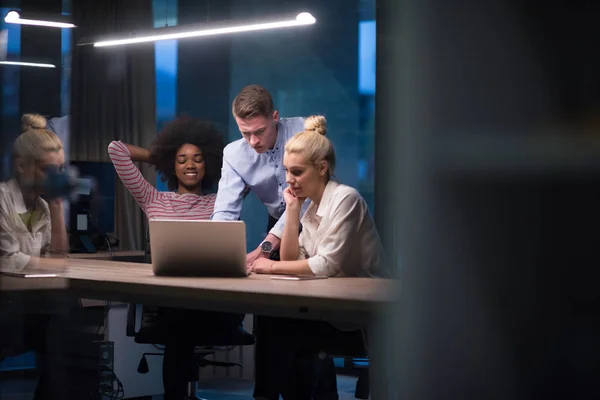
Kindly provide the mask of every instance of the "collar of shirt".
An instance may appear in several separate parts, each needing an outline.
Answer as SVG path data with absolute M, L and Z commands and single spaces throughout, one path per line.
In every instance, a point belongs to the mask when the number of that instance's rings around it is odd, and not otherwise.
M 281 122 L 282 121 L 278 121 L 277 126 L 277 135 L 276 142 L 273 148 L 266 151 L 265 154 L 282 160 L 282 155 L 284 150 L 285 144 L 285 137 L 288 136 L 286 131 L 285 133 L 285 128 Z
M 23 214 L 27 212 L 27 208 L 25 204 L 23 195 L 19 185 L 17 181 L 13 179 L 8 182 L 7 183 L 10 193 L 14 203 L 15 208 L 15 212 L 19 214 Z
M 302 223 L 310 219 L 314 219 L 318 222 L 329 212 L 331 205 L 331 198 L 333 194 L 337 188 L 340 184 L 332 179 L 330 179 L 326 186 L 322 196 L 320 204 L 319 203 L 318 208 L 313 201 L 310 205 L 302 219 Z
M 28 212 L 23 196 L 21 189 L 18 183 L 15 179 L 13 179 L 7 182 L 7 186 L 11 195 L 15 209 L 16 214 L 24 214 Z M 40 218 L 35 220 L 35 223 L 31 230 L 35 232 L 44 224 L 49 221 L 49 208 L 46 202 L 41 198 L 36 199 L 36 206 L 39 211 Z

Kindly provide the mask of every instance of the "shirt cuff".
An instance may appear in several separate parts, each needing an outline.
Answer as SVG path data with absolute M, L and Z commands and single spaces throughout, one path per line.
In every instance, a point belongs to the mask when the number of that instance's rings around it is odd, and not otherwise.
M 316 255 L 308 258 L 308 263 L 309 267 L 313 273 L 317 276 L 329 276 L 327 262 L 322 256 Z
M 17 266 L 17 269 L 21 270 L 25 268 L 30 262 L 31 260 L 31 256 L 21 253 L 17 254 L 15 258 Z
M 1 270 L 8 272 L 18 272 L 24 269 L 27 265 L 31 259 L 31 256 L 22 253 L 18 253 L 10 256 L 2 256 L 0 261 L 2 266 Z

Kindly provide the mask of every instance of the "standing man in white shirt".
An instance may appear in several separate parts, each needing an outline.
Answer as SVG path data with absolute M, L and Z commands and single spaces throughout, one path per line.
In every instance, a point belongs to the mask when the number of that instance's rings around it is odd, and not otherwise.
M 269 215 L 268 228 L 269 233 L 257 248 L 247 254 L 247 265 L 261 257 L 269 258 L 278 250 L 283 230 L 285 207 L 283 192 L 287 186 L 283 161 L 283 153 L 286 142 L 295 134 L 304 130 L 304 117 L 280 118 L 279 113 L 274 107 L 272 96 L 265 88 L 259 85 L 250 85 L 241 89 L 233 101 L 232 112 L 242 136 L 243 137 L 227 145 L 224 150 L 222 172 L 212 220 L 239 220 L 243 201 L 248 189 L 254 193 L 266 207 Z

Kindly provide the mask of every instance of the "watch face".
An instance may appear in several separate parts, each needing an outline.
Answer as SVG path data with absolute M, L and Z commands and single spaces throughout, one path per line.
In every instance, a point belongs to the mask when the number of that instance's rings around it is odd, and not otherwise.
M 273 246 L 271 242 L 267 241 L 266 241 L 262 243 L 261 246 L 262 251 L 266 253 L 270 253 L 272 250 Z

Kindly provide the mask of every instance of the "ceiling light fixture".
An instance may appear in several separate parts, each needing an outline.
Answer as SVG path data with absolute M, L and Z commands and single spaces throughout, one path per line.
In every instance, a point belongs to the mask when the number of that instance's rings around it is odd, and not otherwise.
M 39 63 L 26 62 L 10 61 L 0 61 L 0 65 L 4 65 L 23 66 L 36 67 L 51 68 L 55 68 L 55 65 L 51 64 Z
M 317 21 L 309 12 L 301 12 L 293 19 L 259 23 L 240 25 L 225 27 L 217 27 L 209 28 L 205 26 L 197 28 L 188 26 L 170 27 L 156 29 L 153 34 L 135 35 L 129 37 L 111 40 L 97 41 L 87 41 L 83 40 L 77 45 L 86 45 L 93 44 L 94 47 L 101 47 L 143 43 L 167 40 L 209 36 L 274 29 L 312 25 Z
M 19 12 L 12 10 L 7 13 L 4 19 L 6 23 L 29 25 L 49 27 L 60 28 L 73 28 L 76 26 L 73 24 L 65 21 L 63 22 L 59 21 L 65 19 L 62 15 L 56 17 L 54 21 L 50 21 L 39 18 L 32 18 L 35 16 L 31 14 L 31 18 L 21 18 L 21 14 Z

